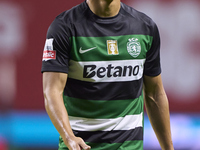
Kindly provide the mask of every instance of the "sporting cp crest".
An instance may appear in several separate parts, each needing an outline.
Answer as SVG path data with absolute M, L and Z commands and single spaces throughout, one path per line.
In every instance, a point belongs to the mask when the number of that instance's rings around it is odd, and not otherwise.
M 139 43 L 137 38 L 132 38 L 128 40 L 130 41 L 127 43 L 127 50 L 130 55 L 135 58 L 141 53 L 141 48 L 140 41 Z

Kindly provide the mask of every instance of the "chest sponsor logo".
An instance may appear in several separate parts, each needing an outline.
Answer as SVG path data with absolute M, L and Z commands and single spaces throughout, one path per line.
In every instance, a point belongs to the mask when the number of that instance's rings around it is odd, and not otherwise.
M 84 62 L 86 61 L 79 62 L 71 60 L 70 61 L 69 73 L 68 74 L 70 78 L 76 79 L 84 81 L 95 82 L 110 82 L 129 81 L 137 80 L 143 77 L 143 67 L 145 60 L 146 59 L 140 59 L 138 60 L 127 60 L 107 61 L 97 61 L 89 62 L 91 61 Z M 73 69 L 75 68 L 81 68 L 79 69 Z
M 46 39 L 45 45 L 43 53 L 43 57 L 42 61 L 55 60 L 56 58 L 56 52 L 57 51 L 53 50 L 53 38 L 49 39 Z
M 133 38 L 129 39 L 129 42 L 127 44 L 127 50 L 130 55 L 135 58 L 138 56 L 139 56 L 139 55 L 141 52 L 141 47 L 140 43 L 137 38 Z
M 82 47 L 80 47 L 79 52 L 81 54 L 85 53 L 92 50 L 98 48 L 96 47 L 91 48 L 87 49 L 84 49 L 83 51 Z
M 117 40 L 107 40 L 107 50 L 109 55 L 118 55 L 119 54 L 118 49 L 118 45 Z
M 120 77 L 133 76 L 137 76 L 139 72 L 140 67 L 138 66 L 140 65 L 133 66 L 129 65 L 131 66 L 114 66 L 111 64 L 107 65 L 109 66 L 103 67 L 99 67 L 99 68 L 95 65 L 85 65 L 84 68 L 83 77 L 86 78 L 91 78 L 95 76 L 99 78 L 100 78 L 109 77 L 107 78 L 114 77 Z

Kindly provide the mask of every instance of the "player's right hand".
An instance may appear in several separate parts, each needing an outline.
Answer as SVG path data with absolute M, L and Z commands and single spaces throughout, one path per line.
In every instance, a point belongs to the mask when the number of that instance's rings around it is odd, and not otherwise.
M 85 150 L 89 150 L 92 148 L 86 144 L 83 140 L 82 138 L 78 137 L 74 137 L 69 139 L 65 142 L 65 143 L 69 150 L 83 150 L 81 149 Z

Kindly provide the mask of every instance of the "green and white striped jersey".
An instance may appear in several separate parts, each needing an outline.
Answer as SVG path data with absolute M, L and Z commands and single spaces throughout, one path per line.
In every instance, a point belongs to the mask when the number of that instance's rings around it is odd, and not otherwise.
M 57 17 L 48 29 L 47 38 L 44 50 L 42 66 L 42 72 L 60 72 L 69 74 L 63 94 L 64 102 L 68 113 L 71 126 L 75 135 L 82 138 L 85 142 L 91 146 L 93 150 L 143 150 L 143 96 L 142 92 L 143 82 L 143 75 L 156 76 L 161 73 L 160 62 L 160 39 L 158 30 L 156 24 L 148 17 L 144 14 L 122 3 L 120 11 L 116 16 L 109 18 L 101 18 L 92 13 L 85 1 L 69 10 L 64 12 Z M 61 137 L 60 137 L 59 150 L 67 149 Z

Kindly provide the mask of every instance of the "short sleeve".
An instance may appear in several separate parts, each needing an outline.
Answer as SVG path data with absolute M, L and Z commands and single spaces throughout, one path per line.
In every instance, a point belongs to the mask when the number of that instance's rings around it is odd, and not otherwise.
M 158 29 L 155 23 L 153 23 L 153 27 L 152 31 L 153 39 L 152 44 L 150 49 L 147 53 L 146 55 L 146 59 L 144 67 L 144 75 L 151 76 L 156 76 L 160 74 L 161 73 L 160 56 L 160 37 Z
M 68 73 L 69 60 L 70 56 L 69 57 L 70 51 L 70 30 L 68 26 L 62 20 L 58 18 L 56 18 L 52 23 L 48 29 L 47 34 L 46 40 L 43 53 L 42 66 L 41 72 L 59 72 Z

